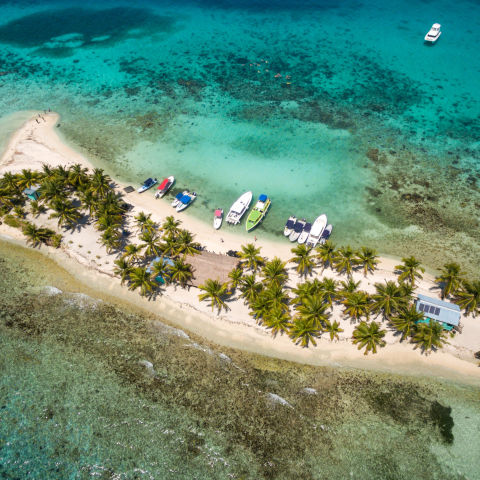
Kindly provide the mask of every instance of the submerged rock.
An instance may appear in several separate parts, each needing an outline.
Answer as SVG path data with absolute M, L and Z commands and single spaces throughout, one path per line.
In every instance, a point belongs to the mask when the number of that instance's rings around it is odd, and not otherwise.
M 288 401 L 276 394 L 270 392 L 266 394 L 266 395 L 269 402 L 274 405 L 278 404 L 292 408 L 294 407 L 288 402 Z
M 316 395 L 317 393 L 316 389 L 308 387 L 306 387 L 301 391 L 304 393 L 311 395 Z
M 47 295 L 58 295 L 63 293 L 62 290 L 59 289 L 53 286 L 45 286 L 43 290 L 43 292 Z

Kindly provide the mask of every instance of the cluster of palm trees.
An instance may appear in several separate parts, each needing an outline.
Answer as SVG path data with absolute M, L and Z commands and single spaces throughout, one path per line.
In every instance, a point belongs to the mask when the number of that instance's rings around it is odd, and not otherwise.
M 381 328 L 383 322 L 400 334 L 402 340 L 409 339 L 425 350 L 439 348 L 445 343 L 445 334 L 440 324 L 431 321 L 427 323 L 422 313 L 417 311 L 413 301 L 415 283 L 422 278 L 423 268 L 414 257 L 402 258 L 402 264 L 397 266 L 398 282 L 390 281 L 375 284 L 375 293 L 370 294 L 359 289 L 360 283 L 353 280 L 352 273 L 355 269 L 361 269 L 365 275 L 374 271 L 378 262 L 376 251 L 363 247 L 358 252 L 347 246 L 337 249 L 328 241 L 313 250 L 301 244 L 292 249 L 293 258 L 289 259 L 302 279 L 294 288 L 287 286 L 289 277 L 286 263 L 278 258 L 267 260 L 260 255 L 260 249 L 251 244 L 244 245 L 239 253 L 240 265 L 229 273 L 229 283 L 224 284 L 210 279 L 199 287 L 203 292 L 199 296 L 200 300 L 209 300 L 213 309 L 228 309 L 226 299 L 238 290 L 238 295 L 248 306 L 251 314 L 258 324 L 265 326 L 274 336 L 285 333 L 296 343 L 304 347 L 316 344 L 316 339 L 325 333 L 332 340 L 339 339 L 339 335 L 343 330 L 337 321 L 332 321 L 330 317 L 334 303 L 342 307 L 344 316 L 356 324 L 353 334 L 353 342 L 360 349 L 365 348 L 365 354 L 377 352 L 377 348 L 385 345 L 386 330 Z M 318 267 L 334 269 L 347 275 L 343 282 L 328 277 L 307 279 Z M 373 315 L 377 321 L 369 321 Z
M 120 277 L 122 284 L 127 283 L 129 289 L 133 290 L 140 289 L 141 296 L 151 296 L 159 292 L 162 284 L 177 283 L 183 288 L 187 287 L 193 276 L 192 266 L 186 262 L 186 258 L 199 252 L 201 246 L 194 240 L 194 236 L 187 230 L 180 228 L 181 223 L 172 216 L 167 217 L 160 227 L 151 219 L 151 215 L 140 212 L 135 218 L 139 239 L 142 243 L 129 243 L 125 245 L 120 258 L 116 260 L 114 273 Z

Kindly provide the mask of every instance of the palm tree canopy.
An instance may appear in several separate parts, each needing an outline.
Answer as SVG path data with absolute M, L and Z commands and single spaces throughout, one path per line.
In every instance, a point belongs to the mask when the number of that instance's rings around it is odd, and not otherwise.
M 373 321 L 369 323 L 362 321 L 355 329 L 353 333 L 353 343 L 358 345 L 358 350 L 365 348 L 364 354 L 367 355 L 371 350 L 374 355 L 377 351 L 377 346 L 383 347 L 387 344 L 383 339 L 387 331 L 380 329 L 379 324 Z
M 263 288 L 262 284 L 257 282 L 255 274 L 251 274 L 249 275 L 245 275 L 242 279 L 240 283 L 241 297 L 244 298 L 247 303 L 251 303 L 258 295 Z
M 471 281 L 463 280 L 461 287 L 457 292 L 455 301 L 467 314 L 470 313 L 477 314 L 480 306 L 480 280 Z
M 153 292 L 157 285 L 151 277 L 151 274 L 144 268 L 140 267 L 136 267 L 130 272 L 129 277 L 130 282 L 129 289 L 134 290 L 140 288 L 141 295 L 144 296 L 149 294 Z
M 450 295 L 456 293 L 460 286 L 462 281 L 462 276 L 464 275 L 459 264 L 454 262 L 445 264 L 441 271 L 440 275 L 435 278 L 435 280 L 440 286 L 442 294 L 442 298 L 448 297 Z
M 328 318 L 326 311 L 328 305 L 324 303 L 322 298 L 318 296 L 309 296 L 305 297 L 302 301 L 296 308 L 298 316 L 309 321 L 313 322 L 313 325 L 319 330 L 323 328 L 323 326 Z
M 339 333 L 341 333 L 344 331 L 341 327 L 340 329 L 340 325 L 336 320 L 332 323 L 330 320 L 326 320 L 325 323 L 324 327 L 324 331 L 329 333 L 330 339 L 331 341 L 336 340 L 334 339 L 339 340 Z
M 366 292 L 362 291 L 357 291 L 350 293 L 346 294 L 343 300 L 342 299 L 342 304 L 345 306 L 344 313 L 356 320 L 363 316 L 368 318 L 370 311 L 370 297 Z
M 311 248 L 310 248 L 303 244 L 300 244 L 290 250 L 295 255 L 289 261 L 297 264 L 297 272 L 301 275 L 307 275 L 311 273 L 315 266 L 315 263 L 311 255 Z
M 402 264 L 395 266 L 395 270 L 399 273 L 399 282 L 408 281 L 411 285 L 415 284 L 417 279 L 420 280 L 423 278 L 422 272 L 424 274 L 425 270 L 421 265 L 421 263 L 413 256 L 402 258 Z
M 297 345 L 300 344 L 303 348 L 307 348 L 311 342 L 316 347 L 316 338 L 319 338 L 321 333 L 313 321 L 308 320 L 302 317 L 297 317 L 294 321 L 289 331 L 289 336 Z
M 228 308 L 223 298 L 227 295 L 228 289 L 228 285 L 220 283 L 218 280 L 207 279 L 204 284 L 197 287 L 205 293 L 199 294 L 199 298 L 201 301 L 206 300 L 210 300 L 210 304 L 213 312 L 215 305 L 219 313 L 223 307 L 226 311 Z
M 239 267 L 233 269 L 233 270 L 229 272 L 228 277 L 230 280 L 230 288 L 233 290 L 237 288 L 240 284 L 243 276 L 243 269 Z
M 400 286 L 393 281 L 388 281 L 384 284 L 380 283 L 375 283 L 376 293 L 372 295 L 372 309 L 377 312 L 383 311 L 384 315 L 388 317 L 393 313 L 397 311 L 407 303 L 403 292 Z
M 349 245 L 344 247 L 340 247 L 336 252 L 335 256 L 333 260 L 336 270 L 340 273 L 345 272 L 350 277 L 352 272 L 356 253 Z
M 424 320 L 424 315 L 422 312 L 418 312 L 414 304 L 404 308 L 403 308 L 397 312 L 395 316 L 391 317 L 391 322 L 397 331 L 401 333 L 401 341 L 414 334 L 416 327 L 418 322 Z
M 264 323 L 267 328 L 270 329 L 272 336 L 275 337 L 279 333 L 282 335 L 288 332 L 292 326 L 291 319 L 289 314 L 280 308 L 276 309 L 270 310 L 264 319 Z
M 373 249 L 368 247 L 362 246 L 360 251 L 357 254 L 357 258 L 355 259 L 355 263 L 363 268 L 364 273 L 365 277 L 369 272 L 374 272 L 375 269 L 379 262 L 378 257 L 377 251 Z
M 260 248 L 255 247 L 252 243 L 246 245 L 241 247 L 241 251 L 238 254 L 242 262 L 246 265 L 248 269 L 255 270 L 259 267 L 258 266 L 263 264 L 264 260 L 262 256 L 260 256 Z
M 193 274 L 191 269 L 191 265 L 187 263 L 180 259 L 173 259 L 173 265 L 170 266 L 171 276 L 172 280 L 178 282 L 184 288 L 192 278 Z
M 329 267 L 333 265 L 336 254 L 335 246 L 330 240 L 326 240 L 324 243 L 316 247 L 316 256 L 320 261 L 323 265 L 324 268 Z
M 262 275 L 269 285 L 270 284 L 282 285 L 286 282 L 288 278 L 288 274 L 286 268 L 286 262 L 283 262 L 280 258 L 276 257 L 270 261 L 267 261 L 262 268 Z
M 437 321 L 430 319 L 428 323 L 422 323 L 417 325 L 416 332 L 413 337 L 413 341 L 421 347 L 425 351 L 429 351 L 437 349 L 442 348 L 445 341 L 445 332 L 442 327 Z

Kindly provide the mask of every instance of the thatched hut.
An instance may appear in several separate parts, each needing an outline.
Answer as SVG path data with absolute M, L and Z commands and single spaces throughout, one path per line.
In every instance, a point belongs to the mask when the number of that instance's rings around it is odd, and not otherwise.
M 217 280 L 223 283 L 228 281 L 228 273 L 238 265 L 240 259 L 229 256 L 205 251 L 199 252 L 199 254 L 187 257 L 187 262 L 191 264 L 193 268 L 193 273 L 194 275 L 191 284 L 196 287 L 202 284 L 208 279 Z

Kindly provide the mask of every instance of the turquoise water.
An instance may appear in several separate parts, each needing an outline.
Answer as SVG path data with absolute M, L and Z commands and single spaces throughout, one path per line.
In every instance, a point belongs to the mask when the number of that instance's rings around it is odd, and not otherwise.
M 125 305 L 114 306 L 79 284 L 63 270 L 39 254 L 0 242 L 0 477 L 30 479 L 49 478 L 162 479 L 359 479 L 403 479 L 474 480 L 479 478 L 480 425 L 478 388 L 425 379 L 330 368 L 309 367 L 242 353 L 213 345 L 169 326 L 143 312 L 134 311 Z
M 477 88 L 480 66 L 478 54 L 480 6 L 475 2 L 367 2 L 298 1 L 276 2 L 144 2 L 134 8 L 123 2 L 3 2 L 0 29 L 0 112 L 49 107 L 63 114 L 59 132 L 96 162 L 123 179 L 136 183 L 148 176 L 176 175 L 178 189 L 192 188 L 200 197 L 189 213 L 210 222 L 211 210 L 219 205 L 226 209 L 246 189 L 271 195 L 274 205 L 257 235 L 279 236 L 286 217 L 292 213 L 312 219 L 324 211 L 335 226 L 334 239 L 339 243 L 368 244 L 379 248 L 382 253 L 400 255 L 414 253 L 430 266 L 455 257 L 467 264 L 480 265 L 478 206 L 480 92 Z M 434 20 L 444 24 L 444 33 L 434 48 L 423 45 L 423 36 Z

